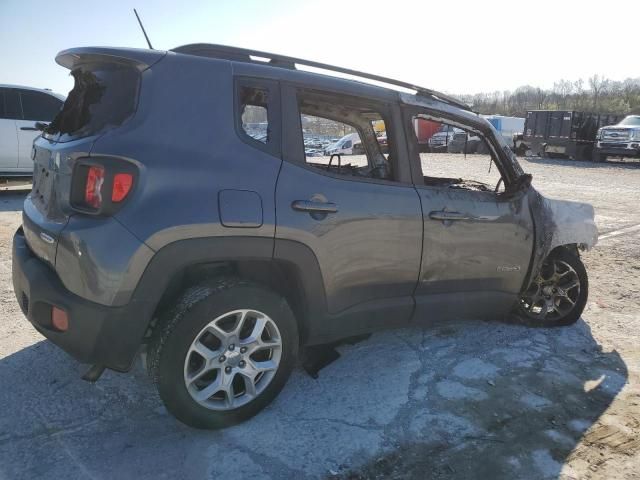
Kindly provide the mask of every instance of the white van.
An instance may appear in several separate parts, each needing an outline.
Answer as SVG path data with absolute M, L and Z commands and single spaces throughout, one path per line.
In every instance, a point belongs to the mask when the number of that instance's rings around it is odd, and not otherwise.
M 50 123 L 63 104 L 65 97 L 46 90 L 27 87 L 0 84 L 0 176 L 31 176 L 33 172 L 33 162 L 31 155 L 33 140 L 42 133 L 36 126 L 36 122 Z
M 346 155 L 350 155 L 364 153 L 362 147 L 361 141 L 358 133 L 352 133 L 346 135 L 333 144 L 326 148 L 325 155 L 331 155 L 335 154 Z

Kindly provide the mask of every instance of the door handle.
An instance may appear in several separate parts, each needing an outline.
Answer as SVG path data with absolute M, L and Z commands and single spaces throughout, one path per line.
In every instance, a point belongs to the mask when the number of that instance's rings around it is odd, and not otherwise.
M 467 215 L 458 212 L 442 211 L 433 211 L 429 213 L 429 218 L 433 220 L 443 220 L 441 221 L 450 220 L 448 221 L 455 220 L 472 220 L 473 218 Z
M 20 127 L 20 130 L 31 131 L 38 131 L 39 129 L 35 127 Z
M 433 220 L 450 221 L 457 221 L 461 220 L 466 221 L 493 221 L 498 219 L 498 216 L 476 216 L 457 212 L 447 211 L 433 211 L 429 213 L 429 218 Z
M 305 200 L 297 200 L 292 202 L 291 207 L 292 205 L 293 210 L 304 212 L 315 213 L 336 213 L 338 210 L 336 204 L 327 202 L 321 202 Z

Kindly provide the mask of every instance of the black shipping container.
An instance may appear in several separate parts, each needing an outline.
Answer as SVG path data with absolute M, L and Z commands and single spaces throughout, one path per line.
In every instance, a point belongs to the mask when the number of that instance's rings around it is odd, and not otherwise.
M 621 115 L 602 114 L 574 111 L 536 110 L 527 112 L 524 130 L 524 142 L 533 154 L 543 156 L 557 156 L 583 160 L 591 160 L 593 148 L 597 131 L 600 127 L 616 124 L 625 116 Z

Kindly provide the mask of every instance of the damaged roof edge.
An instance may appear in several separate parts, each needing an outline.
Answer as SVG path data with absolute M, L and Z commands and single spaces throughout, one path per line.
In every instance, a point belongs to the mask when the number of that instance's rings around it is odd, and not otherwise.
M 164 51 L 120 47 L 116 48 L 108 47 L 80 47 L 61 51 L 56 56 L 56 62 L 67 69 L 72 70 L 81 64 L 93 62 L 104 62 L 134 65 L 138 70 L 143 71 L 155 64 L 168 53 Z

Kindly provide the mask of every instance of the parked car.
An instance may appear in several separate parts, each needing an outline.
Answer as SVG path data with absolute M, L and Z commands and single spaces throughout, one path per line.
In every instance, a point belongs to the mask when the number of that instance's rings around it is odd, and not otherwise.
M 591 160 L 596 139 L 596 133 L 600 127 L 615 124 L 622 118 L 618 115 L 598 114 L 575 111 L 553 111 L 539 110 L 527 112 L 523 141 L 515 146 L 521 151 L 531 150 L 532 154 L 544 157 L 561 157 L 579 160 Z
M 439 130 L 430 137 L 428 141 L 429 150 L 433 152 L 446 152 L 449 144 L 453 141 L 455 134 L 460 133 L 464 133 L 464 130 L 446 124 L 442 124 Z
M 587 301 L 588 277 L 578 251 L 595 245 L 597 234 L 591 205 L 544 198 L 534 187 L 507 144 L 490 123 L 447 95 L 387 78 L 384 83 L 416 91 L 411 94 L 358 81 L 296 70 L 296 63 L 378 81 L 380 77 L 295 58 L 223 46 L 199 44 L 164 51 L 88 46 L 59 52 L 56 62 L 69 69 L 76 82 L 62 109 L 35 143 L 34 189 L 24 202 L 23 220 L 13 239 L 13 288 L 21 310 L 39 332 L 80 361 L 92 365 L 84 378 L 95 382 L 105 368 L 127 372 L 140 351 L 167 410 L 189 426 L 213 428 L 234 424 L 255 415 L 280 392 L 296 363 L 299 348 L 386 328 L 465 317 L 496 319 L 510 316 L 538 326 L 565 326 L 578 320 Z M 415 118 L 435 121 L 445 117 L 488 143 L 498 185 L 470 181 L 465 168 L 454 178 L 438 176 L 419 157 L 420 146 L 412 130 Z M 300 115 L 315 115 L 346 123 L 359 132 L 366 158 L 365 165 L 316 163 L 305 156 Z M 254 138 L 244 120 L 247 109 L 261 110 L 268 122 L 267 137 Z M 384 119 L 390 154 L 383 155 L 371 123 Z
M 593 152 L 593 157 L 594 161 L 601 162 L 606 160 L 608 156 L 627 157 L 636 158 L 640 157 L 640 115 L 630 115 L 615 125 L 602 127 L 598 130 L 596 138 L 596 145 Z
M 447 147 L 447 153 L 463 153 L 467 154 L 478 153 L 487 153 L 486 149 L 483 150 L 481 146 L 483 143 L 479 136 L 462 131 L 454 133 Z M 477 152 L 480 146 L 481 151 Z
M 60 109 L 65 98 L 48 90 L 12 85 L 0 85 L 0 176 L 31 176 L 33 172 L 32 147 L 33 141 L 40 133 L 37 122 L 50 122 Z

